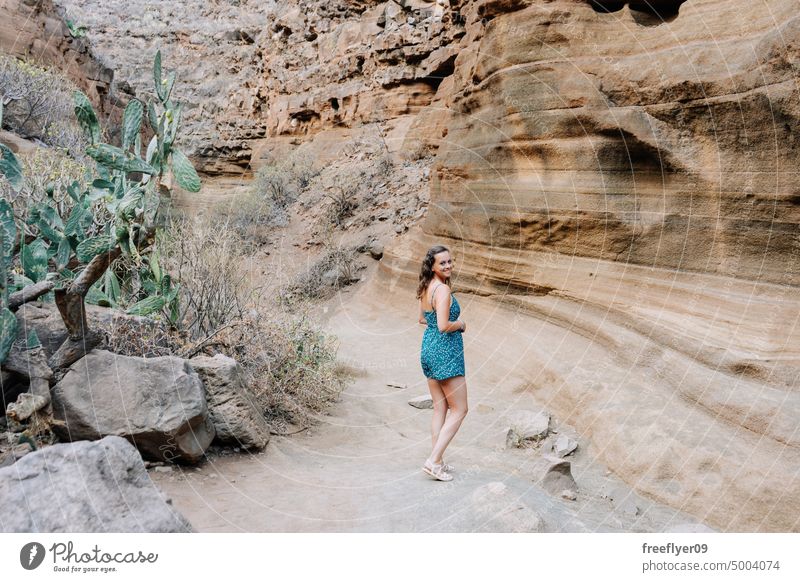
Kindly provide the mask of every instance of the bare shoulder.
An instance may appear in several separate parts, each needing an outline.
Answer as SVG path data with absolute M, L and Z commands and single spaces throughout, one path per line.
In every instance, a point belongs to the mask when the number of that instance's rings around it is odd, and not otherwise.
M 450 288 L 447 284 L 441 283 L 434 287 L 434 292 L 437 296 L 442 295 L 448 295 L 452 292 Z
M 434 289 L 431 301 L 433 305 L 438 305 L 442 304 L 443 300 L 446 300 L 450 297 L 451 293 L 450 287 L 446 284 L 441 284 Z

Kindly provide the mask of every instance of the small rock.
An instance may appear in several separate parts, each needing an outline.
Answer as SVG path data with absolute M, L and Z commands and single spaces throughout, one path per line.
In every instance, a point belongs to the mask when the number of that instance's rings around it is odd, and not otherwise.
M 20 444 L 15 445 L 9 450 L 5 452 L 0 452 L 0 468 L 10 466 L 29 453 L 33 452 L 33 446 L 29 443 L 25 442 Z
M 561 497 L 568 500 L 573 500 L 573 501 L 577 499 L 577 495 L 574 490 L 568 489 L 566 489 L 561 492 Z
M 154 469 L 155 472 L 162 473 L 170 473 L 174 470 L 172 466 L 156 466 Z
M 29 392 L 23 392 L 17 397 L 16 401 L 9 404 L 6 411 L 6 416 L 18 422 L 26 420 L 32 416 L 34 412 L 38 411 L 50 404 L 49 394 L 47 397 L 37 394 L 33 394 Z
M 413 398 L 407 402 L 408 404 L 419 409 L 433 409 L 433 404 L 431 395 L 423 395 Z
M 559 495 L 566 489 L 576 491 L 578 488 L 571 473 L 571 462 L 551 455 L 542 455 L 533 465 L 533 479 L 538 484 L 553 495 Z
M 375 241 L 370 244 L 368 248 L 371 257 L 376 260 L 380 260 L 382 258 L 384 251 L 384 247 L 380 242 Z
M 552 450 L 555 455 L 562 458 L 570 454 L 576 450 L 578 446 L 578 442 L 565 435 L 559 435 L 554 444 Z

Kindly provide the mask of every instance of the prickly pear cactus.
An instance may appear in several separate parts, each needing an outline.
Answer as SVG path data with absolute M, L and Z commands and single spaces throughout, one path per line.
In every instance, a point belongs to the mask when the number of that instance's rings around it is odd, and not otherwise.
M 17 320 L 13 313 L 8 309 L 8 291 L 9 267 L 12 256 L 17 231 L 11 206 L 6 200 L 0 198 L 0 326 L 0 364 L 5 360 L 17 336 Z
M 16 319 L 8 309 L 9 288 L 18 288 L 47 279 L 57 278 L 57 293 L 73 293 L 68 281 L 91 272 L 89 291 L 81 300 L 110 306 L 131 305 L 130 313 L 147 314 L 162 311 L 171 319 L 179 314 L 177 290 L 159 267 L 157 255 L 151 253 L 148 262 L 139 253 L 150 245 L 164 208 L 162 194 L 169 198 L 163 179 L 170 172 L 180 187 L 194 193 L 201 189 L 201 181 L 189 158 L 175 146 L 183 105 L 170 99 L 176 77 L 174 73 L 162 74 L 161 51 L 155 54 L 153 70 L 155 99 L 147 102 L 137 99 L 130 100 L 123 114 L 120 145 L 104 144 L 101 124 L 88 98 L 80 90 L 73 93 L 75 115 L 90 143 L 85 152 L 96 162 L 96 178 L 85 188 L 75 181 L 65 189 L 69 197 L 56 201 L 53 187 L 47 190 L 48 199 L 19 210 L 21 234 L 19 255 L 15 258 L 13 251 L 18 233 L 11 204 L 0 198 L 0 363 L 4 359 L 17 336 Z M 20 163 L 8 147 L 0 143 L 0 179 L 7 179 L 15 190 L 20 190 L 24 180 Z M 126 260 L 123 267 L 108 266 L 97 272 L 85 269 L 95 258 L 106 253 L 123 254 Z M 144 122 L 149 124 L 154 136 L 143 153 L 141 131 Z M 132 277 L 141 280 L 143 271 L 147 285 L 130 284 Z M 64 316 L 65 321 L 83 317 L 79 311 Z M 38 337 L 26 336 L 28 345 L 38 344 Z M 17 272 L 12 274 L 12 265 L 18 265 Z

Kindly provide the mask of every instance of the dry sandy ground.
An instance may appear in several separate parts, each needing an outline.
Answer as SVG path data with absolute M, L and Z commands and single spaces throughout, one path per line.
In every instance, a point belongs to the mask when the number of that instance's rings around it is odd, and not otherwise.
M 549 323 L 526 321 L 526 333 L 519 334 L 519 314 L 486 299 L 464 294 L 458 297 L 470 329 L 464 335 L 470 411 L 444 458 L 455 467 L 455 479 L 449 483 L 434 481 L 420 470 L 430 448 L 430 410 L 419 410 L 408 405 L 408 399 L 428 392 L 418 361 L 423 326 L 418 323 L 413 290 L 389 285 L 374 262 L 364 274 L 365 282 L 338 295 L 322 308 L 326 327 L 340 338 L 339 359 L 360 371 L 356 379 L 316 428 L 288 437 L 274 437 L 262 454 L 215 454 L 200 467 L 151 472 L 151 476 L 198 531 L 291 532 L 405 532 L 546 531 L 550 532 L 703 530 L 693 517 L 637 495 L 595 459 L 601 457 L 586 437 L 553 418 L 556 430 L 576 435 L 581 445 L 571 458 L 573 475 L 578 485 L 577 500 L 571 501 L 547 493 L 535 484 L 533 461 L 540 453 L 531 449 L 505 449 L 506 415 L 515 409 L 545 409 L 532 388 L 530 368 L 545 352 L 579 374 L 590 374 L 594 358 L 603 356 L 591 341 L 565 340 L 567 331 Z M 397 389 L 386 383 L 407 385 Z

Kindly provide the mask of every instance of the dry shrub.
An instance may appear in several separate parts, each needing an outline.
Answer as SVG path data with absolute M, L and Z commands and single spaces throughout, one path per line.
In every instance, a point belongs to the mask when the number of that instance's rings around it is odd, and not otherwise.
M 297 186 L 300 191 L 305 190 L 310 184 L 314 177 L 320 174 L 321 170 L 315 163 L 314 158 L 308 152 L 302 151 L 302 146 L 288 158 L 287 163 L 290 173 Z
M 12 131 L 28 139 L 37 139 L 46 144 L 65 149 L 78 157 L 82 157 L 86 143 L 84 135 L 75 118 L 72 92 L 76 88 L 62 74 L 35 66 L 17 58 L 1 55 L 0 60 L 0 89 L 4 103 L 3 124 Z
M 276 308 L 270 309 L 256 309 L 257 316 L 245 318 L 241 323 L 226 330 L 221 334 L 226 353 L 240 362 L 267 418 L 276 432 L 285 433 L 287 424 L 309 426 L 329 405 L 337 400 L 349 377 L 336 361 L 337 343 L 334 337 L 323 332 L 318 323 L 312 320 L 305 308 L 287 311 Z
M 327 209 L 326 216 L 327 222 L 336 227 L 341 227 L 346 219 L 352 216 L 358 207 L 357 199 L 359 187 L 359 183 L 355 181 L 345 181 L 344 183 L 336 187 L 334 193 L 325 195 L 331 201 Z
M 357 258 L 358 254 L 356 248 L 346 248 L 334 246 L 327 240 L 325 252 L 313 263 L 309 269 L 297 276 L 287 285 L 280 290 L 280 296 L 285 305 L 295 305 L 298 300 L 323 299 L 330 296 L 342 287 L 358 281 L 358 273 L 363 267 Z
M 285 212 L 277 210 L 274 204 L 264 197 L 251 191 L 237 197 L 228 215 L 228 224 L 235 232 L 240 241 L 251 251 L 269 242 L 271 228 L 285 223 L 287 216 Z
M 181 285 L 181 322 L 190 344 L 180 353 L 184 358 L 200 353 L 223 353 L 239 362 L 267 417 L 275 427 L 288 423 L 308 425 L 327 405 L 339 396 L 347 377 L 336 364 L 336 346 L 334 338 L 324 333 L 318 324 L 309 317 L 307 308 L 297 303 L 292 311 L 281 310 L 276 302 L 263 299 L 259 289 L 252 286 L 245 270 L 245 249 L 232 230 L 221 221 L 191 222 L 174 221 L 159 244 L 159 250 L 175 282 Z
M 297 198 L 298 194 L 289 169 L 277 166 L 268 165 L 260 168 L 256 175 L 253 192 L 257 197 L 261 199 L 266 208 L 270 210 L 267 219 L 273 224 L 282 226 L 286 224 L 288 216 L 286 211 Z
M 240 243 L 225 224 L 206 219 L 192 219 L 177 217 L 165 228 L 160 231 L 157 245 L 166 269 L 180 286 L 179 296 L 180 310 L 177 326 L 191 340 L 198 340 L 212 336 L 224 326 L 243 318 L 249 300 L 258 290 L 250 287 L 242 265 L 245 260 Z
M 281 162 L 272 161 L 257 171 L 250 194 L 242 198 L 242 202 L 232 215 L 232 226 L 245 235 L 255 226 L 286 226 L 288 222 L 288 210 L 319 172 L 315 167 L 312 157 L 298 150 Z
M 422 140 L 415 140 L 404 155 L 404 158 L 409 161 L 415 161 L 431 157 L 436 155 L 435 150 L 427 143 Z

